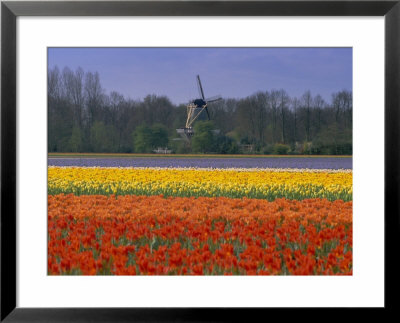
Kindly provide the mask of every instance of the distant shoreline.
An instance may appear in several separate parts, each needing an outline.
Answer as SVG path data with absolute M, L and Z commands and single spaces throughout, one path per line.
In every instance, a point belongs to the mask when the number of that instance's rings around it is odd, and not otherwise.
M 267 155 L 245 154 L 178 154 L 160 154 L 128 153 L 48 153 L 48 158 L 117 158 L 115 157 L 122 158 L 352 158 L 352 155 Z

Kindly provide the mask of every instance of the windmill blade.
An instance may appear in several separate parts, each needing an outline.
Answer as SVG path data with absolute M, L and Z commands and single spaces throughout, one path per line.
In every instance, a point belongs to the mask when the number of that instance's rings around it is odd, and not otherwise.
M 205 108 L 205 109 L 207 113 L 208 119 L 209 120 L 210 120 L 210 116 L 207 105 Z
M 199 93 L 202 99 L 205 100 L 205 98 L 203 90 L 200 79 L 199 75 L 197 75 L 197 79 L 198 85 Z
M 219 95 L 215 96 L 214 96 L 207 99 L 205 101 L 208 103 L 217 101 L 222 100 L 222 97 Z

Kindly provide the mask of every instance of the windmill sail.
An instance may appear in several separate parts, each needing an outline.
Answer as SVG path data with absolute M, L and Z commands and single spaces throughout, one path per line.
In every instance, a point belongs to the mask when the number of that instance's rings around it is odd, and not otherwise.
M 197 81 L 198 85 L 199 93 L 202 99 L 205 100 L 204 92 L 202 87 L 199 75 L 197 75 Z
M 205 99 L 207 100 L 204 100 L 208 103 L 214 102 L 217 101 L 222 100 L 222 97 L 219 95 L 215 96 Z
M 210 117 L 207 105 L 205 108 L 208 118 L 209 121 L 210 119 Z

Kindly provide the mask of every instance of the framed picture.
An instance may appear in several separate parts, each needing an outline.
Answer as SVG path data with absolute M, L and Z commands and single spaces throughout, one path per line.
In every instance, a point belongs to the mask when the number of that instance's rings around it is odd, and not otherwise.
M 1 320 L 6 322 L 29 321 L 185 321 L 234 320 L 243 315 L 255 315 L 268 308 L 369 308 L 394 309 L 393 289 L 398 285 L 393 257 L 397 252 L 395 237 L 398 233 L 399 111 L 400 2 L 396 1 L 144 1 L 43 2 L 3 1 L 1 8 L 1 74 Z

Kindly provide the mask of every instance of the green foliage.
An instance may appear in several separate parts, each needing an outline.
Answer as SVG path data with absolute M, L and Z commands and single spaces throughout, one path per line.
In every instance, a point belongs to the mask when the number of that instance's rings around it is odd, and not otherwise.
M 71 152 L 82 152 L 82 148 L 83 148 L 82 144 L 83 144 L 82 132 L 79 128 L 75 126 L 72 130 L 72 133 L 70 138 L 68 142 L 68 151 Z
M 267 155 L 275 153 L 274 152 L 274 145 L 272 145 L 268 144 L 264 146 L 262 150 L 262 153 Z
M 319 155 L 352 155 L 352 135 L 351 131 L 341 130 L 340 131 L 335 127 L 329 127 L 322 130 L 320 134 L 313 140 L 311 148 L 311 153 Z
M 192 139 L 192 148 L 193 152 L 199 152 L 204 153 L 212 151 L 214 147 L 214 136 L 213 131 L 214 127 L 212 121 L 198 121 L 194 127 L 194 135 Z
M 53 100 L 49 99 L 48 120 L 48 145 L 49 151 L 64 152 L 69 150 L 68 146 L 68 142 L 71 136 L 73 126 L 72 109 L 70 105 L 63 100 Z M 59 107 L 56 109 L 55 107 Z
M 133 133 L 133 143 L 134 151 L 140 153 L 150 153 L 152 149 L 152 133 L 151 128 L 146 125 L 141 125 L 137 127 Z
M 324 144 L 320 142 L 316 142 L 315 144 L 314 142 L 311 151 L 311 153 L 317 155 L 352 155 L 352 142 L 340 142 L 326 143 Z
M 161 185 L 155 188 L 148 185 L 126 186 L 122 187 L 118 185 L 113 187 L 109 185 L 105 186 L 86 186 L 76 182 L 71 182 L 66 186 L 59 186 L 55 185 L 48 188 L 48 195 L 66 194 L 83 195 L 104 195 L 108 196 L 112 194 L 117 196 L 132 195 L 144 195 L 148 196 L 157 195 L 180 197 L 216 197 L 243 198 L 243 197 L 273 201 L 278 198 L 285 198 L 293 200 L 300 200 L 314 198 L 325 198 L 331 201 L 340 200 L 347 201 L 351 201 L 353 197 L 351 192 L 345 189 L 333 192 L 322 185 L 305 184 L 301 189 L 295 189 L 281 188 L 261 190 L 251 189 L 247 192 L 244 188 L 240 189 L 236 187 L 226 190 L 222 189 L 210 190 L 210 188 L 204 187 L 194 191 L 185 188 L 176 190 L 170 187 Z
M 168 143 L 168 132 L 167 128 L 163 125 L 159 123 L 155 123 L 151 128 L 151 138 L 152 136 L 151 144 L 153 148 L 162 147 L 167 147 Z
M 189 144 L 185 141 L 180 139 L 181 138 L 175 138 L 179 140 L 175 140 L 173 138 L 170 142 L 169 146 L 172 150 L 173 153 L 180 154 L 184 154 L 191 153 L 191 149 Z
M 311 154 L 312 152 L 312 143 L 310 142 L 304 142 L 301 148 L 301 149 L 300 153 L 303 154 L 308 155 L 306 154 Z
M 141 125 L 137 127 L 133 133 L 133 143 L 134 151 L 140 153 L 150 153 L 158 147 L 166 147 L 168 144 L 168 132 L 165 126 L 159 124 L 155 124 L 150 127 L 146 125 Z
M 238 145 L 235 140 L 227 136 L 226 136 L 219 134 L 221 135 L 215 136 L 214 145 L 214 150 L 216 153 L 225 154 L 235 154 L 239 153 L 240 150 Z
M 116 132 L 115 127 L 111 126 L 112 125 L 107 126 L 102 122 L 96 120 L 90 130 L 90 137 L 91 147 L 93 151 L 98 152 L 112 152 L 115 145 L 116 137 Z
M 282 155 L 286 155 L 290 149 L 290 146 L 283 144 L 275 144 L 273 148 L 274 155 L 275 154 Z

